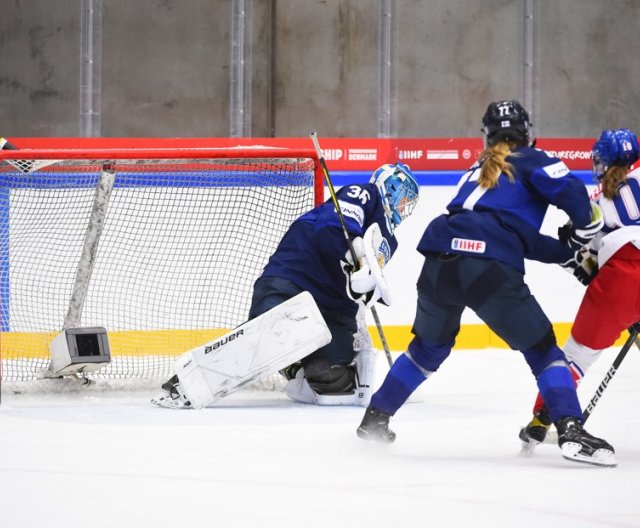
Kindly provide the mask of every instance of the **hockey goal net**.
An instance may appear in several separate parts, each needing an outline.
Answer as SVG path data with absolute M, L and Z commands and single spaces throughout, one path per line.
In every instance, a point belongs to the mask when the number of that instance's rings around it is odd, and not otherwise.
M 49 342 L 64 328 L 101 326 L 108 330 L 112 362 L 88 376 L 101 379 L 132 378 L 163 378 L 171 375 L 174 356 L 217 337 L 246 320 L 254 282 L 291 222 L 323 200 L 322 173 L 313 149 L 250 148 L 221 149 L 162 148 L 91 150 L 0 150 L 0 381 L 33 381 L 49 363 Z

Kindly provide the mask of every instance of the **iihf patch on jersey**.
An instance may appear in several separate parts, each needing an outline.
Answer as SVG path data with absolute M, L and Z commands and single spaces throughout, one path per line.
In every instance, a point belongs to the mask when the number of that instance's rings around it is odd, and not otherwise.
M 569 170 L 565 163 L 561 161 L 558 162 L 547 166 L 546 165 L 543 169 L 547 174 L 550 178 L 560 178 L 568 174 L 569 174 Z
M 362 227 L 364 223 L 364 212 L 362 208 L 358 206 L 351 203 L 339 200 L 338 203 L 342 211 L 343 216 L 352 218 Z
M 470 252 L 475 253 L 484 253 L 486 249 L 486 244 L 484 241 L 458 238 L 453 238 L 451 242 L 451 248 L 454 250 Z

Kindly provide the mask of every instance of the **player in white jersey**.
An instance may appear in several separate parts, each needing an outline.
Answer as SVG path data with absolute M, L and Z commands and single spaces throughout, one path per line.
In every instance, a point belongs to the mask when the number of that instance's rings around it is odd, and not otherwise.
M 640 150 L 636 135 L 628 129 L 604 130 L 593 147 L 594 177 L 599 184 L 594 196 L 603 212 L 605 226 L 578 255 L 574 263 L 576 277 L 588 286 L 580 306 L 568 340 L 563 349 L 577 384 L 588 369 L 601 354 L 602 350 L 612 346 L 623 331 L 640 320 L 640 203 L 640 168 L 630 169 L 640 156 Z M 524 453 L 530 453 L 536 445 L 544 440 L 551 423 L 542 397 L 538 395 L 533 409 L 534 417 L 520 432 Z

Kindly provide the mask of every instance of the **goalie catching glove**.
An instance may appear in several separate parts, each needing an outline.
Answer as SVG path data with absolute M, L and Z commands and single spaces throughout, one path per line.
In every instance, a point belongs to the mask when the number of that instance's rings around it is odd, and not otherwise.
M 602 211 L 596 202 L 591 202 L 591 222 L 584 227 L 579 229 L 575 228 L 570 220 L 563 226 L 558 229 L 558 236 L 560 241 L 568 245 L 571 249 L 578 250 L 585 245 L 601 230 L 604 225 L 604 220 Z
M 349 251 L 346 256 L 347 265 L 343 267 L 347 275 L 347 287 L 349 295 L 354 301 L 362 301 L 367 308 L 373 306 L 379 299 L 387 305 L 391 305 L 391 295 L 382 270 L 390 258 L 391 254 L 389 243 L 382 235 L 378 224 L 372 224 L 367 230 L 364 235 L 353 240 L 354 251 L 358 260 L 358 269 L 354 271 L 353 260 Z

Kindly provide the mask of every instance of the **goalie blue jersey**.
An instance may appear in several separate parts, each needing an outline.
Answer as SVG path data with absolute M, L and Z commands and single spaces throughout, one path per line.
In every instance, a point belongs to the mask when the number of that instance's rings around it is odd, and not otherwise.
M 448 206 L 449 213 L 435 218 L 428 226 L 418 246 L 420 253 L 439 252 L 460 254 L 497 260 L 524 272 L 524 258 L 550 263 L 558 263 L 571 259 L 573 252 L 555 238 L 543 235 L 539 231 L 549 205 L 554 205 L 567 213 L 574 226 L 581 228 L 590 223 L 590 204 L 586 188 L 580 180 L 572 174 L 563 162 L 541 150 L 530 147 L 520 147 L 506 158 L 513 166 L 514 183 L 503 172 L 500 176 L 497 185 L 489 190 L 476 184 L 480 174 L 480 165 L 476 164 L 464 175 L 458 185 L 458 192 Z
M 343 315 L 356 317 L 357 305 L 348 295 L 347 275 L 343 268 L 348 248 L 340 222 L 332 200 L 328 201 L 304 214 L 291 225 L 265 267 L 262 276 L 273 276 L 285 278 L 305 290 L 310 292 L 319 306 L 324 309 L 336 310 Z M 336 194 L 351 239 L 362 236 L 369 226 L 378 222 L 383 237 L 388 241 L 392 256 L 398 245 L 375 184 L 344 185 Z

